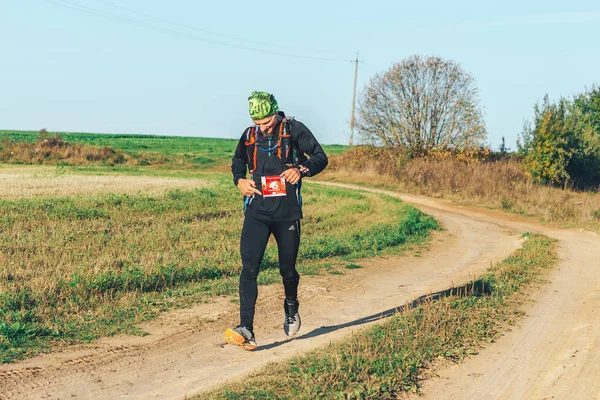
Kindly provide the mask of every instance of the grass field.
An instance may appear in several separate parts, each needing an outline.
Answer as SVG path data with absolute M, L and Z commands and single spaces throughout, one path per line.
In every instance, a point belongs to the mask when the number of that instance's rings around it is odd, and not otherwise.
M 214 295 L 235 293 L 240 266 L 238 251 L 240 231 L 243 217 L 241 197 L 227 172 L 237 140 L 166 136 L 0 131 L 0 159 L 10 162 L 0 167 L 0 362 L 8 362 L 44 351 L 53 344 L 78 342 L 118 333 L 140 333 L 135 324 L 155 317 L 160 311 L 192 304 Z M 422 241 L 437 224 L 430 218 L 392 199 L 337 190 L 307 187 L 305 191 L 307 222 L 318 221 L 318 228 L 307 223 L 298 268 L 302 273 L 315 273 L 337 261 L 395 250 L 404 243 Z M 276 251 L 270 247 L 265 258 L 260 283 L 269 283 L 277 280 Z M 327 152 L 344 152 L 344 146 L 328 146 Z M 353 223 L 353 230 L 344 229 L 347 222 Z M 368 212 L 372 217 L 367 223 L 364 217 Z
M 552 267 L 557 261 L 555 241 L 546 237 L 528 235 L 528 239 L 522 248 L 501 263 L 494 266 L 478 279 L 453 293 L 436 301 L 425 300 L 415 307 L 408 307 L 380 325 L 364 329 L 339 343 L 333 343 L 326 347 L 283 363 L 273 363 L 241 382 L 228 385 L 207 395 L 197 396 L 193 400 L 208 399 L 246 400 L 262 399 L 400 399 L 403 392 L 418 392 L 421 373 L 438 359 L 461 360 L 477 351 L 483 343 L 494 341 L 504 325 L 513 323 L 522 313 L 520 309 L 529 288 L 542 282 L 546 269 Z
M 115 170 L 139 170 L 141 165 L 161 169 L 176 169 L 181 173 L 186 170 L 196 171 L 219 168 L 223 171 L 229 167 L 232 156 L 238 141 L 233 139 L 226 139 L 172 136 L 136 135 L 57 132 L 47 134 L 52 137 L 57 135 L 64 141 L 70 144 L 89 146 L 100 148 L 108 147 L 113 150 L 121 150 L 124 154 L 123 159 L 116 163 L 111 162 L 112 165 L 102 165 L 102 161 L 94 162 L 85 162 L 86 165 L 101 165 L 102 168 L 111 166 Z M 2 152 L 3 142 L 5 147 L 10 143 L 16 143 L 31 144 L 40 139 L 40 133 L 29 131 L 14 131 L 0 130 L 0 157 Z M 350 147 L 338 145 L 324 145 L 324 149 L 328 155 L 336 155 L 345 151 Z M 61 160 L 61 164 L 83 165 L 66 160 Z M 18 163 L 39 163 L 39 157 L 36 162 L 24 161 Z M 59 161 L 51 161 L 47 163 L 55 164 Z M 93 171 L 99 171 L 97 167 Z M 150 168 L 142 168 L 143 171 Z M 168 174 L 170 171 L 162 171 Z
M 143 186 L 136 194 L 126 190 L 88 193 L 86 189 L 23 197 L 0 194 L 0 361 L 7 362 L 37 353 L 53 343 L 73 343 L 119 333 L 139 334 L 137 323 L 154 317 L 161 311 L 198 302 L 209 296 L 236 293 L 240 264 L 238 249 L 243 216 L 241 197 L 228 174 L 213 173 L 203 181 L 196 180 L 198 188 L 149 190 Z M 437 224 L 433 219 L 394 198 L 345 190 L 306 185 L 304 191 L 306 215 L 298 268 L 301 273 L 313 274 L 356 258 L 401 251 L 403 244 L 423 241 Z M 267 251 L 260 277 L 261 285 L 278 281 L 276 248 L 271 245 Z M 44 181 L 71 182 L 84 181 L 81 177 L 66 175 L 46 176 Z M 112 187 L 126 186 L 132 177 L 111 176 Z M 35 182 L 39 177 L 34 174 L 27 178 Z
M 107 193 L 124 194 L 136 194 L 140 192 L 148 194 L 161 194 L 168 189 L 190 189 L 207 187 L 208 183 L 207 179 L 203 179 L 214 175 L 204 173 L 198 174 L 193 178 L 177 178 L 173 177 L 141 175 L 133 176 L 122 172 L 118 174 L 100 170 L 98 174 L 92 175 L 90 170 L 85 176 L 79 170 L 77 174 L 73 174 L 64 167 L 42 166 L 8 166 L 0 164 L 0 199 L 13 199 L 39 197 L 58 197 Z

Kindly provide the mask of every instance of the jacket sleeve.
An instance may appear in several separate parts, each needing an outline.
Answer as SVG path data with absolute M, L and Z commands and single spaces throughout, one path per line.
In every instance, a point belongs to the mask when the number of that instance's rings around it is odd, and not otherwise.
M 236 187 L 239 179 L 246 178 L 247 168 L 246 159 L 247 161 L 246 146 L 245 144 L 246 130 L 241 137 L 237 145 L 234 155 L 232 159 L 232 163 L 231 168 L 233 176 L 233 181 Z
M 301 165 L 301 171 L 306 177 L 314 176 L 324 170 L 328 163 L 328 158 L 324 151 L 310 130 L 302 123 L 298 121 L 293 121 L 297 126 L 298 136 L 297 141 L 299 149 L 304 153 L 310 157 L 305 163 Z

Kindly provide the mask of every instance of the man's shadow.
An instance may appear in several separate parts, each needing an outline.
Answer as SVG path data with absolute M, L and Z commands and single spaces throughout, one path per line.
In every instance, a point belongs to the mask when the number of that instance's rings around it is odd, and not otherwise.
M 444 297 L 452 296 L 457 297 L 486 296 L 491 294 L 491 289 L 489 283 L 478 280 L 459 287 L 454 287 L 441 291 L 424 295 L 419 297 L 411 302 L 399 307 L 395 307 L 384 311 L 341 324 L 329 326 L 322 326 L 300 336 L 258 347 L 255 351 L 262 351 L 272 349 L 287 343 L 293 340 L 299 340 L 308 339 L 333 332 L 337 330 L 349 327 L 363 325 L 375 321 L 390 317 L 394 315 L 414 308 L 424 303 L 436 301 Z

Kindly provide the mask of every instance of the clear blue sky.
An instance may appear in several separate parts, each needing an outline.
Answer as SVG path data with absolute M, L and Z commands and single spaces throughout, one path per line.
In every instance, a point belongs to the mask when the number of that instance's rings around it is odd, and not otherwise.
M 412 55 L 434 55 L 456 61 L 476 79 L 489 136 L 488 141 L 496 149 L 503 135 L 512 149 L 525 119 L 531 119 L 534 105 L 547 93 L 552 99 L 577 94 L 600 81 L 600 2 L 575 0 L 481 2 L 477 1 L 323 1 L 307 0 L 294 2 L 260 1 L 124 0 L 87 0 L 0 0 L 0 129 L 11 129 L 117 133 L 136 133 L 237 138 L 250 122 L 247 112 L 247 97 L 254 89 L 274 92 L 282 109 L 308 125 L 322 143 L 348 143 L 355 52 L 365 63 L 359 66 L 358 85 L 359 95 L 371 76 Z M 329 61 L 275 55 L 271 52 L 307 57 L 337 59 Z M 74 10 L 79 4 L 86 12 Z

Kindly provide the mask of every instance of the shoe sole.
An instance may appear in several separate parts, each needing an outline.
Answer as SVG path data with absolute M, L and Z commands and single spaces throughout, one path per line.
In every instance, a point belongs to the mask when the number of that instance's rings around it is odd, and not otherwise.
M 225 333 L 225 337 L 226 343 L 233 345 L 238 346 L 247 351 L 250 351 L 256 349 L 256 344 L 253 344 L 247 341 L 245 337 L 239 334 L 231 329 L 227 329 Z

